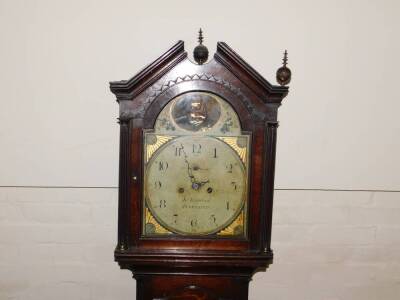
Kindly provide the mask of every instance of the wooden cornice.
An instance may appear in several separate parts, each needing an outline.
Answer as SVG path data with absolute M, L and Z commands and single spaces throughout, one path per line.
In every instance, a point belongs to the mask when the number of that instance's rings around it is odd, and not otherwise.
M 144 68 L 129 80 L 114 81 L 110 82 L 110 90 L 117 96 L 117 101 L 124 100 L 131 100 L 156 81 L 180 62 L 187 57 L 187 53 L 184 50 L 184 41 L 178 41 L 177 43 L 153 62 Z
M 251 89 L 262 98 L 264 102 L 281 102 L 284 97 L 288 94 L 288 87 L 284 86 L 272 85 L 253 68 L 241 57 L 231 48 L 224 42 L 217 42 L 217 51 L 214 56 L 215 60 L 222 64 L 234 74 L 237 78 L 245 83 L 249 81 L 243 79 L 253 79 L 254 84 L 247 86 Z

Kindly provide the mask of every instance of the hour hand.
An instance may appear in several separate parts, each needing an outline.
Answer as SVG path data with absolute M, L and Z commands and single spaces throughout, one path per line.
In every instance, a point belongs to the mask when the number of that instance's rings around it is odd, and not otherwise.
M 193 168 L 194 171 L 199 171 L 197 170 L 206 171 L 209 169 L 207 168 L 202 168 L 196 165 L 194 165 Z
M 205 180 L 207 181 L 202 181 L 198 183 L 201 185 L 201 186 L 207 183 L 209 183 L 209 180 Z

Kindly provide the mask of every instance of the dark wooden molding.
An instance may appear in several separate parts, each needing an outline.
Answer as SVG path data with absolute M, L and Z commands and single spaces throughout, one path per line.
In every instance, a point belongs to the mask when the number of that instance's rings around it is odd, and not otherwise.
M 259 268 L 266 267 L 272 262 L 273 255 L 272 252 L 268 251 L 261 253 L 222 252 L 220 251 L 197 251 L 185 252 L 177 249 L 168 251 L 153 251 L 149 250 L 145 251 L 141 251 L 137 249 L 135 252 L 115 251 L 115 257 L 122 266 L 138 265 L 145 266 L 157 265 L 167 267 L 174 268 L 177 266 L 189 268 L 199 268 L 207 266 L 224 266 L 229 268 L 233 265 L 237 267 L 246 267 L 254 271 Z
M 272 85 L 253 68 L 240 56 L 231 48 L 224 42 L 217 42 L 217 51 L 214 56 L 217 61 L 222 64 L 228 69 L 236 76 L 240 79 L 245 76 L 252 80 L 252 82 L 256 82 L 256 86 L 249 85 L 249 87 L 257 94 L 266 102 L 281 102 L 284 97 L 288 94 L 288 87 L 284 86 Z M 264 95 L 260 94 L 260 90 L 266 94 Z
M 113 81 L 109 83 L 111 91 L 116 95 L 117 101 L 124 100 L 133 100 L 134 97 L 150 86 L 156 81 L 180 62 L 187 57 L 187 53 L 184 50 L 184 41 L 178 41 L 175 45 L 168 50 L 153 62 L 144 68 L 129 80 Z

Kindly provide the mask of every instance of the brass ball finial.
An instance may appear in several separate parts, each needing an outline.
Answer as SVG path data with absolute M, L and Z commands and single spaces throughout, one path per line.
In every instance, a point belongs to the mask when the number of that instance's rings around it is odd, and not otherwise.
M 278 69 L 276 75 L 277 82 L 282 86 L 284 86 L 290 83 L 291 79 L 291 71 L 287 66 L 288 58 L 288 54 L 287 50 L 285 50 L 283 60 L 283 66 Z
M 202 64 L 207 61 L 209 52 L 206 46 L 203 45 L 203 33 L 201 28 L 200 27 L 198 38 L 199 45 L 196 46 L 193 52 L 194 58 L 197 63 L 201 65 Z

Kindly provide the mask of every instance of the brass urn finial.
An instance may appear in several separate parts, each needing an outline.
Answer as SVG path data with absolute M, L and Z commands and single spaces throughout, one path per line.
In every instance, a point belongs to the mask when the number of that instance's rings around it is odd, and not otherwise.
M 201 28 L 200 27 L 198 38 L 199 45 L 196 46 L 193 52 L 194 58 L 197 63 L 201 65 L 202 64 L 207 61 L 209 52 L 206 46 L 203 45 L 203 33 Z
M 291 71 L 287 66 L 288 58 L 288 54 L 287 50 L 285 50 L 283 60 L 283 66 L 278 69 L 276 75 L 277 82 L 282 86 L 284 86 L 290 83 L 291 79 Z

